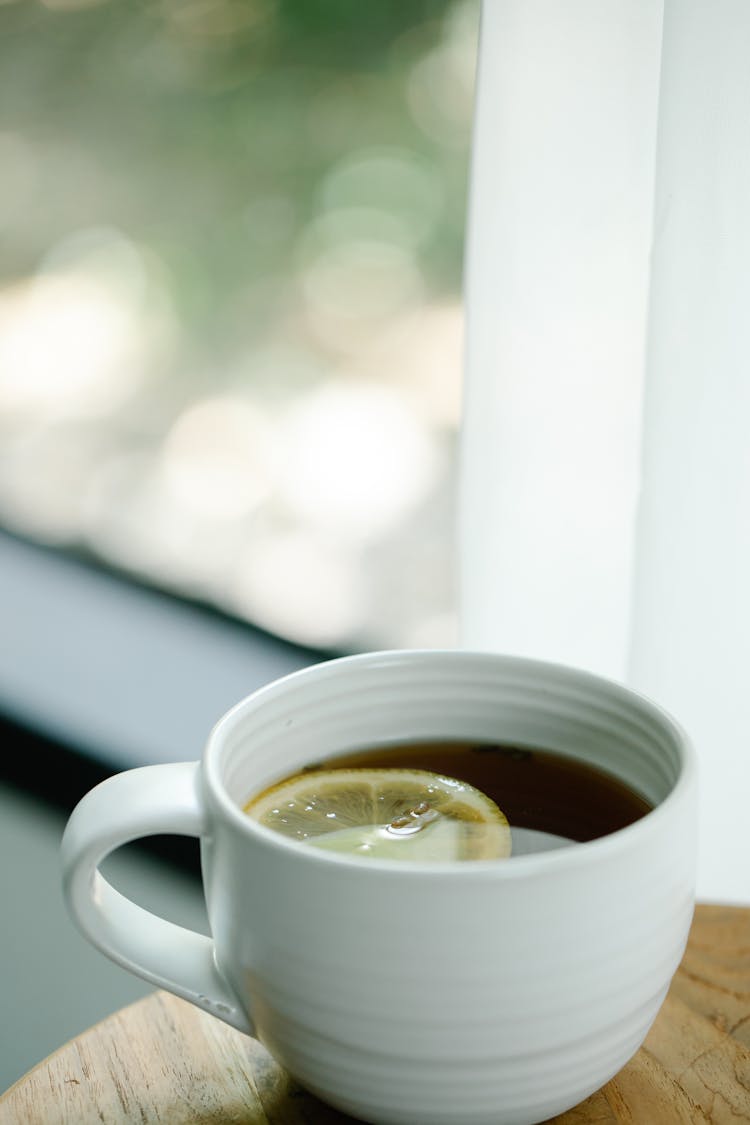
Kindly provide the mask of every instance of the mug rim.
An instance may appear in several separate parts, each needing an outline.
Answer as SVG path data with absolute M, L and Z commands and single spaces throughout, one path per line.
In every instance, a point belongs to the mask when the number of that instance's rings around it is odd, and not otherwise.
M 295 857 L 302 863 L 331 864 L 374 876 L 435 878 L 460 877 L 462 882 L 473 877 L 496 879 L 526 878 L 549 873 L 561 867 L 567 870 L 584 867 L 628 849 L 631 841 L 657 831 L 662 821 L 697 781 L 697 756 L 691 740 L 683 726 L 666 709 L 646 695 L 607 677 L 562 663 L 480 649 L 389 649 L 360 653 L 320 661 L 269 682 L 234 704 L 215 724 L 208 735 L 200 766 L 215 806 L 232 825 L 260 845 Z M 512 857 L 512 864 L 505 860 L 417 861 L 363 858 L 316 848 L 301 848 L 298 841 L 290 840 L 246 815 L 226 791 L 221 774 L 221 758 L 227 736 L 250 714 L 287 690 L 290 684 L 332 676 L 340 666 L 369 665 L 447 661 L 466 657 L 509 670 L 546 672 L 613 693 L 623 703 L 634 704 L 671 735 L 679 756 L 679 774 L 668 794 L 655 807 L 629 825 L 590 841 L 579 841 L 573 846 Z

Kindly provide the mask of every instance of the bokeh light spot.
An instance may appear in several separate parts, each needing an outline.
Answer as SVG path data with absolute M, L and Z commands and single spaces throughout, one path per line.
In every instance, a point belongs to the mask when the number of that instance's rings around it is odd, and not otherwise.
M 281 479 L 281 494 L 299 519 L 337 535 L 362 542 L 380 535 L 399 522 L 433 485 L 439 464 L 429 431 L 396 392 L 377 383 L 335 381 L 308 396 L 287 418 L 284 437 L 285 456 Z
M 269 494 L 273 472 L 273 436 L 269 422 L 257 406 L 241 399 L 228 397 L 199 401 L 181 415 L 167 436 L 162 452 L 162 469 L 167 486 L 181 505 L 199 517 L 212 520 L 241 518 L 258 506 Z

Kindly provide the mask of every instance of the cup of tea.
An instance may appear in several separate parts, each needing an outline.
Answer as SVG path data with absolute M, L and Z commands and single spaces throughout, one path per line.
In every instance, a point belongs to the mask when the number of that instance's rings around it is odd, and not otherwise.
M 81 931 L 112 960 L 259 1039 L 300 1084 L 338 1108 L 374 1125 L 532 1125 L 575 1105 L 609 1080 L 637 1051 L 659 1009 L 685 947 L 693 909 L 696 854 L 696 762 L 685 733 L 660 707 L 622 686 L 571 668 L 501 655 L 460 651 L 396 651 L 353 656 L 310 667 L 263 688 L 234 707 L 212 730 L 202 761 L 144 767 L 113 776 L 84 797 L 70 818 L 62 844 L 65 898 Z M 199 836 L 211 939 L 150 914 L 115 890 L 97 870 L 105 855 L 130 840 L 158 832 Z

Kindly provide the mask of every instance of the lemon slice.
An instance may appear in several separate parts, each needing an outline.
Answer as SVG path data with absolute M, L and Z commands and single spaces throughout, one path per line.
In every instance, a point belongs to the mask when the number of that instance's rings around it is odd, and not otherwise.
M 249 817 L 289 838 L 340 853 L 375 858 L 404 859 L 422 861 L 480 860 L 509 857 L 512 837 L 506 817 L 491 799 L 468 783 L 423 770 L 398 768 L 331 769 L 303 772 L 263 791 L 244 807 Z

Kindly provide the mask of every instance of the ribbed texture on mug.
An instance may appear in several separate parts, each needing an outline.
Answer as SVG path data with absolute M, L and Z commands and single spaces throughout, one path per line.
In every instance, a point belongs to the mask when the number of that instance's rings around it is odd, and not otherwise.
M 617 686 L 552 665 L 535 664 L 532 683 L 514 659 L 480 654 L 424 653 L 425 665 L 416 674 L 405 663 L 400 668 L 397 653 L 385 655 L 381 665 L 333 662 L 319 672 L 329 672 L 331 691 L 325 692 L 322 683 L 306 683 L 303 673 L 297 675 L 296 691 L 289 690 L 295 677 L 288 678 L 286 691 L 277 683 L 234 711 L 237 736 L 228 735 L 223 774 L 225 787 L 238 800 L 271 778 L 316 759 L 361 745 L 364 732 L 369 744 L 436 738 L 497 739 L 499 726 L 504 739 L 568 753 L 615 772 L 653 801 L 664 799 L 680 771 L 676 739 L 654 720 L 655 711 L 644 700 L 635 708 L 632 697 Z M 254 710 L 251 759 L 245 755 L 240 715 Z M 252 780 L 246 775 L 250 763 Z
M 615 1074 L 634 1054 L 654 1020 L 664 996 L 663 989 L 644 1006 L 617 1021 L 608 1030 L 550 1050 L 520 1055 L 489 1054 L 469 1060 L 435 1062 L 383 1055 L 327 1040 L 293 1025 L 273 1023 L 265 1032 L 266 1046 L 284 1060 L 299 1081 L 331 1104 L 377 1125 L 512 1125 L 528 1125 L 577 1104 Z M 336 1082 L 328 1086 L 319 1079 L 331 1066 L 331 1052 L 335 1052 Z
M 212 880 L 233 908 L 211 913 L 219 960 L 252 1010 L 263 1041 L 302 1083 L 348 1113 L 377 1125 L 530 1125 L 569 1108 L 607 1081 L 635 1052 L 649 1028 L 684 949 L 692 913 L 695 786 L 691 768 L 683 767 L 682 733 L 657 708 L 615 685 L 558 667 L 477 653 L 393 654 L 334 663 L 272 686 L 235 710 L 217 732 L 218 749 L 208 762 L 209 780 L 224 812 L 215 846 Z M 589 844 L 501 862 L 424 865 L 356 860 L 301 847 L 251 825 L 232 806 L 275 777 L 350 747 L 438 738 L 506 741 L 557 750 L 611 770 L 660 806 L 635 825 Z

